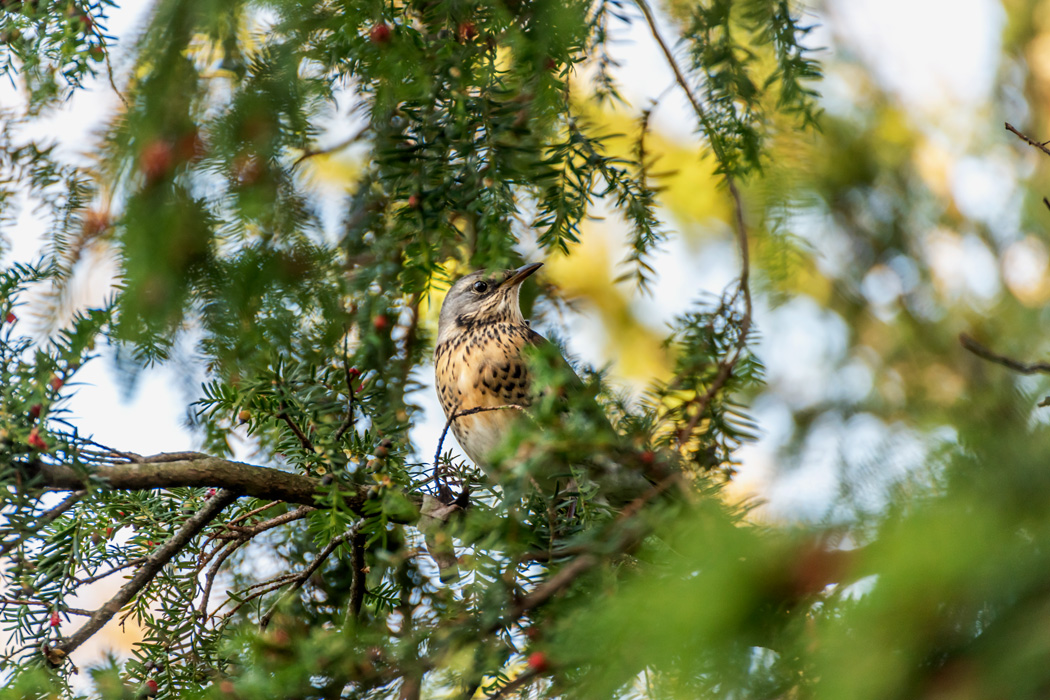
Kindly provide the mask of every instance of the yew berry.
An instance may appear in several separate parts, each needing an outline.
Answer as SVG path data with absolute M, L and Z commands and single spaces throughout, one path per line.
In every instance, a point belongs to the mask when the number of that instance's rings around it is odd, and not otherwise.
M 529 655 L 527 662 L 531 669 L 538 673 L 544 673 L 549 667 L 549 663 L 546 654 L 541 651 L 535 651 Z
M 39 418 L 41 414 L 42 410 L 42 405 L 38 403 L 31 406 L 28 412 L 29 416 L 33 419 Z
M 373 318 L 372 323 L 375 330 L 379 331 L 383 331 L 389 327 L 389 320 L 385 314 L 379 314 Z
M 58 611 L 51 612 L 50 621 L 50 627 L 58 627 L 60 624 L 60 617 Z
M 49 384 L 53 390 L 57 391 L 62 388 L 64 384 L 64 380 L 60 377 L 56 376 L 52 376 L 50 380 L 49 379 Z
M 247 409 L 242 409 L 238 414 L 239 421 L 243 423 L 249 421 L 251 417 L 251 412 Z
M 640 453 L 639 458 L 641 462 L 645 465 L 652 465 L 655 460 L 655 456 L 654 452 L 650 450 L 647 450 Z
M 370 41 L 375 44 L 385 44 L 389 42 L 391 37 L 391 29 L 386 23 L 381 22 L 372 28 L 369 34 Z
M 5 321 L 12 324 L 17 321 L 17 317 L 13 311 L 8 311 L 5 317 Z
M 418 194 L 413 194 L 408 198 L 407 203 L 409 207 L 415 209 L 419 207 L 421 203 L 421 200 Z
M 34 426 L 31 430 L 27 439 L 27 444 L 32 448 L 44 451 L 48 449 L 47 443 L 40 437 L 38 428 Z
M 156 680 L 151 678 L 145 682 L 145 686 L 146 694 L 150 696 L 154 696 L 158 694 L 159 689 L 158 684 Z
M 155 139 L 144 146 L 139 156 L 139 167 L 148 182 L 153 183 L 167 175 L 173 164 L 173 153 L 171 144 L 162 139 Z

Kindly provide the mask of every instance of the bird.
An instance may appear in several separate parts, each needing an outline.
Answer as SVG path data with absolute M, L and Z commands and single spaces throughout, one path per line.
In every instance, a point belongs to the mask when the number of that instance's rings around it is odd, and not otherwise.
M 446 419 L 451 421 L 451 430 L 468 458 L 491 475 L 490 455 L 500 444 L 520 412 L 513 408 L 490 410 L 464 415 L 458 414 L 478 408 L 494 409 L 505 406 L 528 407 L 533 399 L 528 365 L 523 352 L 527 347 L 548 344 L 547 340 L 531 329 L 521 312 L 519 296 L 522 283 L 542 267 L 542 263 L 530 263 L 515 269 L 492 272 L 483 270 L 466 275 L 452 285 L 442 304 L 434 356 L 435 385 Z

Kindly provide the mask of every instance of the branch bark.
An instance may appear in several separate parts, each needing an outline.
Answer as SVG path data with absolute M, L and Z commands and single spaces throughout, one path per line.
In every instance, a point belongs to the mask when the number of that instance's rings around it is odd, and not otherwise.
M 78 630 L 55 647 L 54 651 L 64 657 L 76 649 L 102 628 L 105 624 L 154 578 L 171 559 L 218 514 L 237 499 L 238 494 L 227 489 L 218 492 L 203 505 L 199 511 L 189 518 L 172 538 L 146 559 L 145 563 L 114 597 L 93 613 L 89 620 Z
M 54 490 L 80 490 L 97 479 L 116 490 L 142 490 L 181 487 L 214 487 L 226 489 L 238 496 L 249 496 L 262 499 L 279 500 L 309 506 L 321 505 L 318 500 L 319 480 L 305 476 L 205 455 L 196 458 L 164 461 L 158 455 L 135 463 L 99 465 L 88 474 L 80 473 L 63 464 L 39 464 L 35 468 L 42 477 L 47 488 Z M 367 496 L 367 489 L 362 487 L 344 495 L 344 500 L 353 512 L 360 513 Z

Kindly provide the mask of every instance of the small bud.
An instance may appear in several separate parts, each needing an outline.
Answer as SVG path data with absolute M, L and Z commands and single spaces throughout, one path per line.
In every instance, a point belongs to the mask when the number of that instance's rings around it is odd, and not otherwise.
M 457 29 L 457 35 L 460 41 L 463 42 L 471 41 L 477 37 L 477 31 L 474 22 L 469 21 L 465 21 L 460 23 Z
M 205 500 L 211 499 L 217 492 L 218 491 L 214 488 L 210 488 L 206 494 L 204 498 L 205 498 Z

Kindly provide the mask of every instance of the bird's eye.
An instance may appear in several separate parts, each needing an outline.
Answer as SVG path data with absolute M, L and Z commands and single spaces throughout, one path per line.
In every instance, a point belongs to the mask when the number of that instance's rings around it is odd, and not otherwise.
M 489 286 L 487 282 L 480 280 L 473 283 L 473 290 L 478 293 L 483 293 L 487 291 Z

